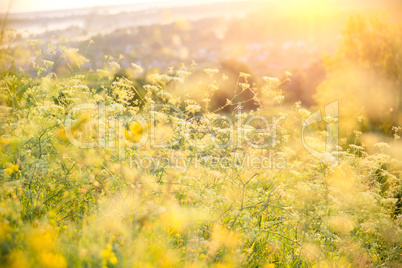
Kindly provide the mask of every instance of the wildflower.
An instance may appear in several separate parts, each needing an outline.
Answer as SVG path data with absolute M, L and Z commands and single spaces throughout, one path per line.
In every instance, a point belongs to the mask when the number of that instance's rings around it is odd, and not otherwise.
M 188 216 L 179 206 L 173 205 L 168 208 L 166 212 L 165 212 L 160 215 L 162 224 L 168 228 L 169 228 L 176 232 L 181 232 L 184 230 L 185 226 L 188 221 Z
M 377 143 L 373 145 L 382 151 L 386 150 L 384 149 L 389 149 L 390 147 L 390 145 L 384 142 L 379 142 L 381 143 Z
M 75 85 L 71 87 L 71 88 L 83 91 L 87 91 L 89 90 L 88 86 L 84 85 Z
M 41 264 L 45 267 L 58 267 L 62 268 L 63 267 L 67 267 L 67 265 L 66 261 L 63 256 L 59 254 L 55 254 L 51 252 L 50 252 L 45 251 L 40 254 L 40 260 Z
M 250 84 L 246 83 L 239 83 L 239 84 L 242 88 L 242 90 L 245 90 L 250 88 Z
M 164 85 L 165 85 L 172 80 L 172 77 L 168 75 L 162 74 L 152 74 L 154 75 L 150 75 L 149 78 L 154 84 L 158 83 Z
M 131 65 L 133 69 L 133 73 L 135 74 L 139 73 L 143 73 L 143 71 L 144 71 L 142 67 L 136 64 L 132 63 Z
M 131 88 L 132 86 L 132 82 L 128 80 L 123 80 L 125 81 L 120 80 L 119 81 L 115 81 L 111 84 L 114 86 L 118 86 L 122 88 Z
M 350 146 L 353 150 L 354 148 L 354 151 L 363 151 L 366 149 L 364 147 L 353 144 L 349 144 L 349 148 Z
M 55 135 L 59 137 L 61 139 L 65 141 L 66 141 L 70 140 L 68 138 L 64 127 L 63 127 L 59 129 L 55 132 Z M 71 133 L 74 137 L 77 132 L 75 129 L 74 129 L 71 129 Z
M 298 111 L 301 117 L 304 119 L 308 118 L 311 114 L 311 112 L 305 109 L 299 109 L 299 111 Z
M 174 68 L 175 67 L 171 66 L 169 67 L 168 68 L 168 72 L 166 72 L 170 75 L 172 75 L 174 72 Z
M 64 54 L 64 58 L 71 64 L 80 67 L 84 64 L 88 62 L 88 61 L 85 57 L 81 56 L 78 52 L 78 49 L 70 48 L 69 49 L 65 48 L 63 50 Z
M 25 255 L 23 251 L 19 250 L 13 250 L 7 255 L 7 259 L 9 267 L 15 267 L 15 268 L 19 267 L 23 268 L 24 267 L 29 267 L 29 264 Z
M 0 138 L 0 146 L 4 146 L 10 143 L 10 139 L 4 138 Z
M 96 71 L 98 74 L 100 78 L 107 77 L 109 77 L 111 75 L 109 71 L 102 69 L 97 69 L 97 71 Z
M 107 248 L 107 249 L 102 251 L 102 256 L 112 264 L 116 264 L 118 261 L 117 257 L 115 256 L 114 252 L 111 251 L 111 245 L 109 244 Z
M 49 230 L 35 230 L 34 232 L 30 234 L 27 238 L 27 244 L 31 246 L 33 250 L 39 253 L 55 247 L 53 243 L 54 239 L 54 234 Z
M 357 130 L 355 130 L 353 131 L 356 137 L 357 140 L 362 134 L 363 133 Z
M 5 172 L 9 175 L 11 175 L 15 172 L 19 170 L 19 168 L 17 164 L 14 164 L 12 165 L 5 170 Z
M 330 124 L 338 122 L 338 119 L 330 116 L 328 116 L 324 118 L 325 122 L 328 124 Z
M 201 109 L 202 108 L 198 105 L 188 105 L 186 108 L 186 110 L 190 113 L 196 114 L 195 113 L 200 111 Z
M 141 124 L 137 121 L 128 126 L 128 130 L 125 131 L 125 137 L 130 141 L 134 143 L 138 143 L 140 140 L 143 133 L 143 128 Z
M 246 73 L 240 72 L 239 77 L 247 79 L 247 78 L 251 77 L 251 75 Z
M 159 90 L 158 89 L 156 86 L 150 85 L 144 85 L 143 88 L 147 91 L 151 92 L 155 92 Z
M 204 69 L 204 72 L 207 73 L 208 76 L 210 76 L 210 78 L 214 78 L 212 77 L 220 71 L 216 69 L 205 68 L 207 69 Z
M 114 254 L 109 258 L 109 262 L 112 264 L 116 264 L 118 262 L 117 258 Z
M 392 126 L 392 130 L 394 133 L 394 140 L 396 140 L 400 139 L 400 135 L 399 137 L 398 132 L 399 131 L 402 129 L 400 126 Z
M 38 40 L 30 40 L 26 41 L 31 45 L 31 47 L 35 48 L 40 42 L 40 40 L 36 39 Z
M 54 64 L 54 62 L 53 61 L 43 60 L 42 59 L 43 64 L 44 62 L 45 68 L 49 68 L 53 66 Z
M 169 92 L 163 91 L 161 91 L 157 93 L 158 96 L 164 100 L 168 100 L 172 98 L 172 96 Z
M 90 121 L 91 117 L 89 113 L 84 113 L 80 115 L 78 119 L 74 124 L 72 127 L 72 132 L 76 131 L 77 130 L 81 129 L 84 124 Z
M 265 76 L 267 77 L 263 77 L 263 80 L 269 84 L 271 84 L 269 85 L 275 84 L 275 85 L 280 83 L 280 80 L 277 78 L 271 77 Z
M 279 95 L 275 97 L 274 98 L 273 100 L 277 103 L 280 104 L 283 102 L 284 98 L 284 96 L 283 95 Z
M 118 70 L 119 68 L 120 70 L 120 64 L 115 61 L 111 61 L 109 64 L 109 70 L 114 71 Z
M 180 84 L 184 83 L 184 79 L 181 77 L 172 77 L 172 81 L 179 83 L 182 83 Z
M 240 239 L 238 235 L 234 232 L 227 229 L 226 228 L 219 225 L 215 225 L 212 232 L 210 240 L 211 244 L 211 251 L 215 251 L 223 247 L 231 248 L 235 248 L 240 242 Z
M 191 75 L 191 72 L 182 70 L 178 70 L 177 72 L 177 76 L 181 78 L 185 78 Z

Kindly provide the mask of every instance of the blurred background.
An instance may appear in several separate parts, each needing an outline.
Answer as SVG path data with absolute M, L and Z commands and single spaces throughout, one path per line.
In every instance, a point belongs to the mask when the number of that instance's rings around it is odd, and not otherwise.
M 303 107 L 321 106 L 336 100 L 340 100 L 341 114 L 344 118 L 341 128 L 349 134 L 355 129 L 393 134 L 392 127 L 400 124 L 401 97 L 402 47 L 400 26 L 402 15 L 402 2 L 398 0 L 386 0 L 382 1 L 368 0 L 345 1 L 339 0 L 299 0 L 233 1 L 160 1 L 121 0 L 117 1 L 95 0 L 52 1 L 48 0 L 11 0 L 1 2 L 3 46 L 7 45 L 12 48 L 14 65 L 24 70 L 29 70 L 29 66 L 38 56 L 30 47 L 40 50 L 42 58 L 54 62 L 50 71 L 59 77 L 69 74 L 68 60 L 59 59 L 62 51 L 58 46 L 77 48 L 85 59 L 79 64 L 82 70 L 97 70 L 105 66 L 105 55 L 109 55 L 118 61 L 120 67 L 116 72 L 116 76 L 128 76 L 142 85 L 146 83 L 147 75 L 157 72 L 166 73 L 181 66 L 196 66 L 193 73 L 191 91 L 201 91 L 205 85 L 202 80 L 206 74 L 196 71 L 205 68 L 216 68 L 226 75 L 232 83 L 228 83 L 225 90 L 215 97 L 220 106 L 232 94 L 240 71 L 251 75 L 250 82 L 258 86 L 264 76 L 284 78 L 287 70 L 293 76 L 281 86 L 286 94 L 285 105 L 300 101 Z M 133 76 L 132 63 L 143 68 L 144 72 L 139 76 Z M 14 29 L 13 35 L 7 35 L 6 29 Z

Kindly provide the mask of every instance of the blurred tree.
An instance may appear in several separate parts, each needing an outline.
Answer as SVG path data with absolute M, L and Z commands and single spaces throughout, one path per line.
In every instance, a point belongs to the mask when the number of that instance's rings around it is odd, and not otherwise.
M 376 17 L 369 17 L 358 15 L 350 18 L 347 23 L 345 28 L 342 33 L 343 37 L 341 40 L 340 57 L 360 66 L 392 80 L 399 85 L 401 81 L 402 67 L 402 39 L 401 28 L 387 23 Z
M 341 44 L 337 55 L 333 58 L 327 60 L 326 67 L 328 75 L 326 80 L 318 87 L 315 97 L 317 103 L 321 106 L 335 100 L 340 100 L 341 119 L 340 126 L 347 132 L 360 128 L 373 131 L 389 131 L 393 125 L 400 123 L 400 115 L 402 107 L 401 93 L 402 55 L 402 35 L 399 27 L 385 22 L 377 17 L 368 17 L 360 15 L 350 17 L 342 33 Z

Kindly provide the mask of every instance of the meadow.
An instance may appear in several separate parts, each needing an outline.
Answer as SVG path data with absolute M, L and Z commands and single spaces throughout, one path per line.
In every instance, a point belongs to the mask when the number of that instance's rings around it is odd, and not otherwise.
M 28 41 L 26 51 L 12 46 L 16 33 L 9 29 L 1 34 L 0 71 L 0 267 L 305 267 L 402 267 L 402 242 L 401 119 L 400 95 L 402 40 L 399 27 L 375 17 L 352 16 L 345 25 L 337 54 L 326 59 L 327 76 L 317 89 L 314 106 L 306 107 L 300 102 L 287 103 L 288 92 L 282 89 L 294 76 L 286 71 L 279 78 L 239 72 L 234 78 L 215 68 L 199 68 L 196 63 L 169 68 L 166 72 L 148 72 L 134 62 L 122 72 L 121 62 L 125 57 L 104 55 L 101 69 L 82 68 L 88 62 L 85 51 L 69 47 L 63 42 L 56 46 L 49 42 Z M 227 80 L 234 83 L 233 95 L 219 95 Z M 53 65 L 64 63 L 64 73 L 59 76 L 52 71 Z M 202 72 L 202 84 L 193 83 Z

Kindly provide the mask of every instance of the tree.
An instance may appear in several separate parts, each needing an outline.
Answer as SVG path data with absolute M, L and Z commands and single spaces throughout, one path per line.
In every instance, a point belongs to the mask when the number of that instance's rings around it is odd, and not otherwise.
M 342 34 L 341 43 L 337 55 L 326 62 L 327 78 L 318 88 L 315 99 L 321 106 L 336 99 L 340 101 L 341 127 L 348 132 L 360 128 L 373 131 L 377 130 L 384 131 L 389 131 L 393 125 L 400 123 L 400 114 L 402 110 L 401 90 L 402 70 L 402 38 L 400 27 L 389 24 L 376 17 L 369 17 L 359 15 L 350 17 Z

